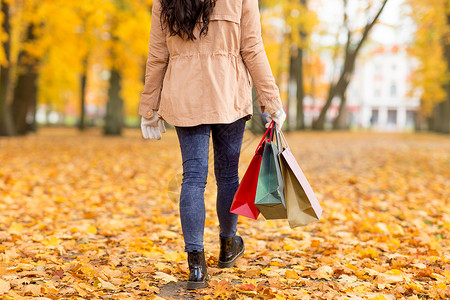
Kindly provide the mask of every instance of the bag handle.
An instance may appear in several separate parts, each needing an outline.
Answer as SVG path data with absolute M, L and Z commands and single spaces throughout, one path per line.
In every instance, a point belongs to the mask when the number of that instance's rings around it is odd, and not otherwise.
M 272 128 L 270 138 L 270 142 L 273 142 L 274 140 L 273 136 L 275 136 L 275 142 L 279 151 L 280 149 L 280 153 L 281 151 L 280 144 L 278 132 L 277 127 L 276 129 L 277 124 L 273 121 L 271 122 Z
M 279 137 L 279 133 L 277 129 L 276 128 L 276 123 L 273 121 L 272 121 L 269 126 L 264 136 L 266 136 L 269 130 L 270 130 L 270 135 L 268 139 L 266 141 L 274 142 L 272 141 L 274 140 L 273 138 L 275 135 L 275 140 L 277 147 L 280 152 L 283 150 L 283 146 L 281 142 L 281 138 Z M 258 151 L 259 147 L 259 145 L 257 149 Z M 261 141 L 260 146 L 262 142 L 263 141 Z M 280 132 L 281 134 L 281 129 Z M 264 140 L 264 137 L 263 138 Z
M 270 138 L 272 138 L 272 137 L 274 122 L 272 121 L 268 127 L 260 142 L 257 147 L 255 151 L 255 155 L 256 154 L 258 153 L 261 146 L 266 140 L 266 138 L 270 130 Z
M 270 134 L 270 139 L 271 143 L 274 139 L 273 138 L 274 134 L 275 136 L 275 140 L 277 147 L 280 152 L 283 150 L 283 146 L 281 140 L 280 136 L 279 138 L 279 133 L 281 133 L 281 129 L 279 132 L 276 127 L 277 125 L 273 120 L 270 125 L 272 125 L 271 136 Z
M 285 137 L 282 131 L 280 129 L 279 135 L 280 135 L 282 147 L 283 147 L 283 141 L 284 143 L 284 148 L 282 149 L 286 149 L 290 147 L 289 146 Z
M 274 127 L 275 129 L 275 133 L 276 131 L 276 123 L 273 121 L 272 120 L 269 126 L 269 127 L 271 126 L 270 138 L 268 139 L 272 142 L 273 141 L 273 137 Z

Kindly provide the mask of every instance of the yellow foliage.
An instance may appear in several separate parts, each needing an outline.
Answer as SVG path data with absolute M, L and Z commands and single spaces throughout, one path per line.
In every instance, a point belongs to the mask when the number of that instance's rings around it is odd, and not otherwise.
M 39 64 L 38 99 L 39 104 L 48 104 L 52 110 L 78 113 L 81 94 L 80 80 L 84 73 L 88 76 L 86 104 L 105 105 L 107 100 L 108 74 L 111 69 L 117 69 L 121 76 L 121 96 L 125 102 L 125 115 L 136 115 L 138 103 L 143 84 L 143 76 L 148 49 L 152 0 L 85 0 L 75 1 L 53 0 L 24 0 L 11 2 L 12 8 L 12 41 L 11 62 L 6 62 L 3 50 L 0 48 L 0 64 L 11 63 L 16 64 L 19 52 L 23 50 L 26 54 L 22 61 L 28 62 L 37 61 Z M 310 35 L 319 23 L 317 15 L 299 0 L 285 0 L 281 1 L 267 0 L 261 2 L 263 34 L 266 50 L 275 77 L 281 86 L 286 83 L 290 57 L 296 55 L 297 48 L 302 48 L 305 52 L 305 89 L 308 94 L 320 96 L 325 87 L 318 78 L 323 71 L 323 66 L 318 55 L 310 51 Z M 34 26 L 34 40 L 30 41 L 26 40 L 27 31 L 30 25 Z M 282 98 L 287 98 L 287 88 L 281 88 Z M 11 38 L 0 31 L 0 39 Z
M 0 64 L 16 64 L 18 53 L 23 50 L 27 55 L 23 61 L 39 60 L 38 103 L 51 105 L 52 109 L 62 111 L 69 107 L 78 107 L 80 96 L 80 78 L 85 71 L 88 75 L 87 100 L 88 104 L 105 104 L 105 91 L 108 85 L 107 78 L 102 73 L 107 72 L 114 67 L 119 71 L 123 79 L 121 95 L 124 100 L 126 113 L 135 116 L 143 81 L 143 75 L 146 57 L 148 53 L 148 43 L 152 0 L 101 0 L 95 1 L 85 0 L 75 1 L 53 0 L 25 0 L 11 2 L 11 38 L 0 30 L 0 40 L 11 39 L 11 62 L 6 62 L 3 48 L 0 45 Z M 30 25 L 34 26 L 34 40 L 30 41 L 26 40 L 26 33 Z M 0 21 L 4 18 L 0 13 Z
M 450 31 L 446 13 L 449 4 L 447 0 L 409 0 L 408 4 L 412 7 L 410 17 L 416 22 L 417 30 L 415 34 L 414 43 L 409 52 L 418 59 L 419 63 L 413 74 L 412 83 L 413 87 L 422 93 L 421 98 L 421 113 L 426 116 L 430 114 L 435 105 L 445 99 L 446 94 L 444 88 L 444 84 L 448 84 L 450 79 L 448 67 L 443 54 L 445 43 L 449 43 L 448 38 Z
M 305 53 L 304 60 L 304 73 L 305 79 L 304 84 L 306 94 L 318 97 L 322 96 L 326 85 L 322 83 L 321 76 L 324 70 L 323 64 L 321 61 L 320 56 L 311 49 L 310 37 L 319 23 L 317 14 L 311 10 L 299 0 L 284 0 L 280 1 L 270 0 L 264 0 L 261 5 L 262 9 L 262 32 L 267 55 L 275 77 L 280 87 L 284 87 L 287 83 L 291 57 L 296 57 L 298 48 L 302 49 Z M 282 99 L 288 99 L 287 88 L 280 89 Z

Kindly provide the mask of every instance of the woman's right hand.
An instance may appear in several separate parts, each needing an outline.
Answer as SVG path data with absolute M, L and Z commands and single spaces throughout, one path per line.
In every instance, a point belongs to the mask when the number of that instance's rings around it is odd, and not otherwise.
M 282 108 L 268 117 L 267 118 L 268 124 L 270 124 L 272 120 L 273 121 L 275 122 L 277 131 L 279 132 L 281 130 L 282 126 L 286 119 L 286 115 L 283 109 Z
M 155 112 L 152 117 L 148 119 L 143 117 L 141 119 L 141 130 L 144 138 L 147 139 L 155 139 L 160 140 L 162 136 L 161 137 L 161 133 L 165 133 L 166 131 L 163 120 L 159 118 L 158 114 Z

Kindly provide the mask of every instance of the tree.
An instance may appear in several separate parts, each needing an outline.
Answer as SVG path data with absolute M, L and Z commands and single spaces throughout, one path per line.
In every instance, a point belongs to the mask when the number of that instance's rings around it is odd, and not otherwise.
M 104 134 L 109 135 L 121 135 L 124 122 L 124 115 L 123 100 L 120 95 L 121 85 L 121 77 L 119 71 L 115 69 L 112 69 L 109 82 L 110 84 L 108 91 L 108 99 L 105 119 Z
M 450 1 L 446 0 L 409 0 L 408 3 L 411 8 L 410 16 L 416 25 L 417 28 L 414 41 L 412 46 L 410 52 L 419 62 L 418 67 L 414 70 L 412 83 L 414 91 L 418 91 L 421 95 L 420 115 L 422 119 L 428 119 L 428 129 L 445 133 L 450 133 L 450 44 L 448 38 L 450 32 L 449 28 L 450 24 Z
M 140 92 L 142 91 L 142 85 L 143 67 L 148 55 L 148 41 L 150 26 L 150 14 L 153 1 L 111 0 L 113 9 L 107 20 L 110 36 L 107 47 L 108 55 L 108 64 L 111 75 L 108 95 L 107 114 L 105 118 L 105 126 L 104 130 L 105 134 L 111 134 L 118 135 L 121 131 L 116 126 L 124 126 L 124 118 L 126 114 L 137 116 L 137 110 Z M 118 122 L 116 125 L 111 122 Z
M 310 30 L 308 30 L 303 22 L 298 25 L 298 34 L 300 39 L 299 43 L 296 48 L 291 55 L 291 70 L 295 71 L 291 73 L 291 80 L 295 80 L 296 86 L 296 129 L 304 129 L 304 109 L 303 111 L 304 103 L 303 101 L 305 96 L 304 75 L 304 54 L 306 50 L 307 40 L 308 35 Z M 300 4 L 304 12 L 308 4 L 306 0 L 300 0 Z
M 0 33 L 0 39 L 2 42 L 2 53 L 0 53 L 0 97 L 0 136 L 11 136 L 15 134 L 13 123 L 11 116 L 10 103 L 8 95 L 11 85 L 10 71 L 11 37 L 10 8 L 9 1 L 1 0 L 1 14 L 0 18 L 2 25 L 2 30 Z
M 278 71 L 277 78 L 278 83 L 281 87 L 283 83 L 281 74 L 285 71 L 288 75 L 288 83 L 290 87 L 295 87 L 295 91 L 289 88 L 289 93 L 294 93 L 294 95 L 290 94 L 287 95 L 288 119 L 287 126 L 289 130 L 289 116 L 295 116 L 295 128 L 300 129 L 304 128 L 303 100 L 305 96 L 305 65 L 309 64 L 307 62 L 310 45 L 309 37 L 318 23 L 318 18 L 315 12 L 309 9 L 307 5 L 307 0 L 286 0 L 280 1 L 266 0 L 262 9 L 269 8 L 272 13 L 266 13 L 271 18 L 278 18 L 284 21 L 284 29 L 280 32 L 272 32 L 279 38 L 270 38 L 270 30 L 263 31 L 266 48 L 272 50 L 274 43 L 278 44 L 278 55 L 270 56 L 270 50 L 268 55 L 271 62 L 272 69 Z M 289 112 L 289 108 L 295 105 L 295 112 Z M 290 104 L 291 99 L 295 99 L 294 105 Z M 266 28 L 263 22 L 263 30 Z M 280 35 L 283 40 L 279 41 Z
M 376 12 L 374 17 L 367 22 L 362 31 L 361 36 L 356 42 L 353 40 L 356 35 L 349 27 L 347 11 L 348 0 L 344 0 L 344 26 L 347 37 L 344 53 L 344 63 L 338 79 L 332 82 L 330 86 L 326 102 L 321 111 L 318 119 L 313 122 L 313 129 L 320 130 L 324 130 L 327 113 L 335 97 L 341 96 L 341 102 L 341 106 L 344 106 L 340 111 L 344 112 L 345 108 L 345 97 L 342 97 L 344 95 L 349 84 L 355 67 L 355 63 L 359 53 L 363 45 L 367 39 L 372 29 L 378 20 L 386 5 L 389 0 L 383 0 L 379 8 Z M 343 123 L 338 120 L 343 117 L 340 115 L 335 123 L 337 129 Z M 368 9 L 369 11 L 372 7 L 370 5 Z
M 12 114 L 14 121 L 14 125 L 18 135 L 22 135 L 26 134 L 33 127 L 34 123 L 37 99 L 38 62 L 36 58 L 32 57 L 27 53 L 26 48 L 23 48 L 19 54 L 18 63 L 18 74 L 16 86 L 14 92 L 14 99 L 12 105 Z M 35 39 L 34 28 L 34 24 L 29 24 L 27 30 L 25 44 L 30 45 L 34 43 Z M 26 120 L 29 116 L 33 117 L 30 123 Z

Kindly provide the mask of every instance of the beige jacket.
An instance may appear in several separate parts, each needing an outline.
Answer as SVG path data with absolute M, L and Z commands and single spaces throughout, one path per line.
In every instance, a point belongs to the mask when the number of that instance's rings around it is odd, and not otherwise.
M 265 51 L 262 39 L 258 0 L 218 0 L 210 18 L 207 36 L 200 39 L 198 27 L 194 32 L 197 39 L 193 41 L 186 41 L 177 36 L 171 36 L 160 27 L 161 0 L 154 0 L 152 14 L 149 53 L 146 66 L 145 84 L 140 103 L 139 114 L 148 118 L 155 111 L 167 122 L 175 126 L 195 126 L 201 124 L 228 123 L 252 114 L 252 106 L 251 77 L 255 87 L 259 104 L 264 111 L 270 114 L 282 108 L 280 96 Z

